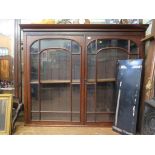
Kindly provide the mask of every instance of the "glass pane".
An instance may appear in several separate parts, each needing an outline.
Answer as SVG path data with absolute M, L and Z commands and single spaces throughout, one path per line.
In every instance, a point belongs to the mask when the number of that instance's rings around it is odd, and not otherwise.
M 43 84 L 41 87 L 41 111 L 66 111 L 71 112 L 70 97 L 70 85 L 66 84 Z
M 41 120 L 39 119 L 40 115 L 40 114 L 36 112 L 34 114 L 32 111 L 31 116 L 32 121 L 36 121 Z
M 96 54 L 96 49 L 97 51 L 96 44 L 96 40 L 93 41 L 88 45 L 87 50 L 88 54 Z
M 138 48 L 136 44 L 137 43 L 135 43 L 132 41 L 130 41 L 130 52 L 133 53 L 138 53 Z
M 114 120 L 114 114 L 96 114 L 96 122 L 113 122 Z
M 87 85 L 87 112 L 95 112 L 95 101 L 96 103 L 95 94 L 95 85 Z
M 59 39 L 45 39 L 40 41 L 41 43 L 41 52 L 43 49 L 52 48 L 63 48 L 68 50 L 71 51 L 71 40 Z
M 72 53 L 75 54 L 80 53 L 80 47 L 78 43 L 74 41 L 72 41 Z
M 39 59 L 39 55 L 37 54 L 31 54 L 30 56 L 31 70 L 31 81 L 38 80 L 38 67 Z
M 111 47 L 118 47 L 123 48 L 128 50 L 128 40 L 124 40 L 120 39 L 121 40 L 115 39 L 98 39 L 97 42 L 97 48 L 98 50 L 102 48 Z
M 71 113 L 54 113 L 48 112 L 44 113 L 46 112 L 41 112 L 41 120 L 48 121 L 66 121 L 70 122 L 71 120 Z
M 98 83 L 97 85 L 96 100 L 96 111 L 99 112 L 114 112 L 115 110 L 115 83 L 111 82 L 113 83 Z
M 96 55 L 88 55 L 88 68 L 87 75 L 88 73 L 87 78 L 88 79 L 95 79 L 96 77 Z
M 87 114 L 87 122 L 95 122 L 95 112 L 94 114 L 88 113 Z
M 4 131 L 5 130 L 6 116 L 6 110 L 7 100 L 3 100 L 5 99 L 1 100 L 0 101 L 0 131 Z
M 39 53 L 39 41 L 35 41 L 37 42 L 34 42 L 31 46 L 30 52 L 33 53 Z
M 72 85 L 72 111 L 75 112 L 80 112 L 80 85 Z
M 72 80 L 74 81 L 75 80 L 79 80 L 80 83 L 80 55 L 72 55 Z
M 39 88 L 38 84 L 31 84 L 31 99 L 32 111 L 39 111 L 39 101 L 38 90 L 38 86 Z
M 97 55 L 97 78 L 98 80 L 108 78 L 115 78 L 116 76 L 116 64 L 117 60 L 123 59 L 127 59 L 128 58 L 128 54 L 122 50 L 118 49 L 104 49 L 100 51 Z
M 138 59 L 139 57 L 139 55 L 129 55 L 129 59 Z
M 70 80 L 70 53 L 62 50 L 46 50 L 41 53 L 41 80 Z
M 72 122 L 80 122 L 80 113 L 72 113 Z

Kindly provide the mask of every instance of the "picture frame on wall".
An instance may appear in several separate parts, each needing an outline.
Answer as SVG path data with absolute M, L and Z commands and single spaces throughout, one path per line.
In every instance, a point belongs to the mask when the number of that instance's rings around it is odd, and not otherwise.
M 11 134 L 11 128 L 12 112 L 12 94 L 0 94 L 0 135 L 7 135 Z

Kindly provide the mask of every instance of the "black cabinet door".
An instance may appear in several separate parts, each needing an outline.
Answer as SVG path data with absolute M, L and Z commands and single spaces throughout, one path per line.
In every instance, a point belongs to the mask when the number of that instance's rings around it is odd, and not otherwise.
M 141 79 L 142 65 L 143 60 L 142 59 L 139 59 L 135 60 L 119 60 L 118 63 L 118 68 L 117 81 L 116 88 L 117 92 L 116 99 L 117 104 L 116 109 L 115 120 L 114 124 L 113 129 L 121 133 L 126 134 L 135 134 L 136 132 L 137 117 L 139 101 L 139 96 Z

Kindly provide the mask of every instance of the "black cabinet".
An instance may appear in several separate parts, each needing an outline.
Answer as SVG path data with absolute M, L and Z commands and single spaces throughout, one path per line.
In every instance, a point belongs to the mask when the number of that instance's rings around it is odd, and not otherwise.
M 137 120 L 139 105 L 139 100 L 141 84 L 142 63 L 143 61 L 142 59 L 138 59 L 136 60 L 119 60 L 118 63 L 118 67 L 117 84 L 117 88 L 116 86 L 117 91 L 116 100 L 117 104 L 116 109 L 115 120 L 114 124 L 113 129 L 121 133 L 126 134 L 136 134 Z

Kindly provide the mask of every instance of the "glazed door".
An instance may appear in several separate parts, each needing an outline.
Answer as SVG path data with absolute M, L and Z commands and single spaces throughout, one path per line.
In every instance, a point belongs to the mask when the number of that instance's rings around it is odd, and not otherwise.
M 30 112 L 30 121 L 35 122 L 56 122 L 59 124 L 64 123 L 68 123 L 70 124 L 74 123 L 81 124 L 81 110 L 80 110 L 82 102 L 81 101 L 81 94 L 82 90 L 81 85 L 81 55 L 83 47 L 82 48 L 83 37 L 78 36 L 78 37 L 73 36 L 76 40 L 69 39 L 65 39 L 53 38 L 41 39 L 36 41 L 31 45 L 30 52 L 30 85 L 29 89 L 31 93 L 30 96 L 29 106 Z
M 138 49 L 135 43 L 129 40 L 121 39 L 104 39 L 96 37 L 87 37 L 85 43 L 84 36 L 63 36 L 61 37 L 58 36 L 50 38 L 42 38 L 32 40 L 28 46 L 29 47 L 29 56 L 26 62 L 31 74 L 25 74 L 29 80 L 25 82 L 25 87 L 28 87 L 28 111 L 27 122 L 37 122 L 41 123 L 50 122 L 58 124 L 73 124 L 106 123 L 113 122 L 115 109 L 115 92 L 116 70 L 116 63 L 118 59 L 138 58 L 139 56 Z M 28 81 L 29 85 L 26 85 Z
M 114 121 L 115 107 L 115 92 L 116 70 L 116 63 L 118 59 L 124 59 L 133 58 L 138 58 L 138 50 L 136 44 L 133 45 L 131 41 L 130 40 L 120 39 L 102 39 L 102 37 L 92 37 L 88 37 L 86 38 L 87 46 L 85 56 L 86 56 L 86 60 L 85 67 L 86 65 L 85 78 L 85 92 L 86 100 L 85 98 L 86 110 L 86 123 L 107 123 L 112 122 Z

